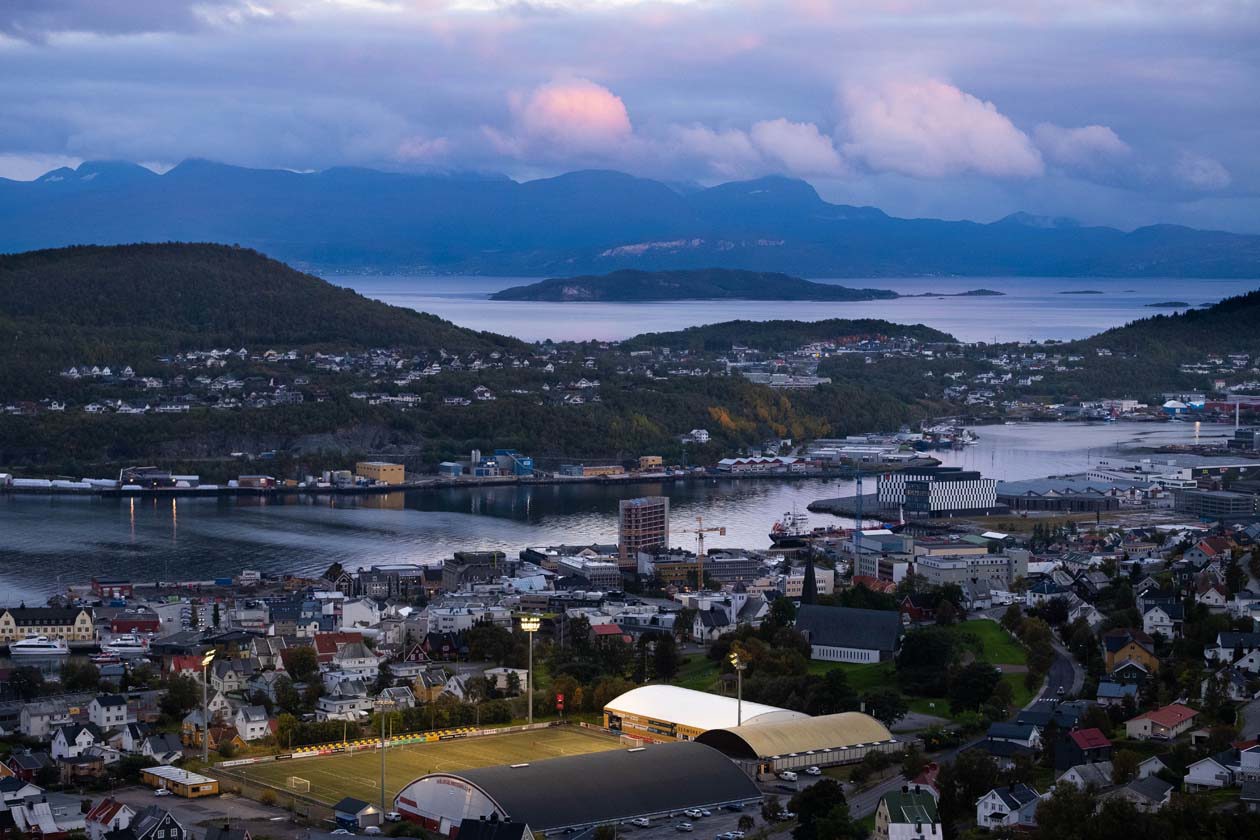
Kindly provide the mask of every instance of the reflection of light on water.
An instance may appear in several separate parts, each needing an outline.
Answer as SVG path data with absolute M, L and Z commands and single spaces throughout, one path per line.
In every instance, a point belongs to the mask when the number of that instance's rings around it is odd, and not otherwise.
M 129 520 L 130 540 L 134 543 L 136 535 L 135 530 L 136 521 L 135 504 L 135 497 L 131 497 L 129 500 Z
M 178 519 L 177 500 L 173 497 L 171 500 L 171 536 L 172 542 L 176 542 L 178 534 Z

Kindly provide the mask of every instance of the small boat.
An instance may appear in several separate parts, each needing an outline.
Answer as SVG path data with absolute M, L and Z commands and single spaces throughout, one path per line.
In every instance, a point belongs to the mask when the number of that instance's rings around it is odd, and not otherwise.
M 102 644 L 101 649 L 104 654 L 111 654 L 119 656 L 145 655 L 148 651 L 148 642 L 135 634 L 123 634 L 112 638 L 109 642 Z
M 67 655 L 70 651 L 67 642 L 62 639 L 50 639 L 45 636 L 37 636 L 10 643 L 9 648 L 10 656 L 50 656 Z
M 90 661 L 94 664 L 100 665 L 105 664 L 115 664 L 121 662 L 121 656 L 111 653 L 101 653 L 90 656 Z

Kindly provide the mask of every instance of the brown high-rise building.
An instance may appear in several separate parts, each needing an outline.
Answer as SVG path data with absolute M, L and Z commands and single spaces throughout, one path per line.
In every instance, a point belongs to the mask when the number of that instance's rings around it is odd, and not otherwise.
M 632 568 L 637 565 L 637 554 L 642 551 L 648 552 L 667 549 L 669 541 L 669 498 L 661 496 L 622 500 L 619 504 L 619 567 Z

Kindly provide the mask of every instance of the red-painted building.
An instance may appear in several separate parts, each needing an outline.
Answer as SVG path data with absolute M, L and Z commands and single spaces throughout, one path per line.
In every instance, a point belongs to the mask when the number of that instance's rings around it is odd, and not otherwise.
M 110 629 L 113 634 L 121 634 L 158 633 L 161 628 L 160 619 L 156 613 L 146 611 L 142 612 L 131 612 L 121 613 L 113 617 L 110 621 Z
M 109 578 L 92 578 L 91 587 L 92 593 L 103 599 L 124 598 L 130 598 L 133 593 L 133 584 L 128 580 Z

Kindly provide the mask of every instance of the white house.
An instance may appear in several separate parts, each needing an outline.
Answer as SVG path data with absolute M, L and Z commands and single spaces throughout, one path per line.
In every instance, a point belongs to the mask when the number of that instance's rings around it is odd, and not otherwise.
M 364 627 L 370 627 L 379 623 L 381 616 L 380 607 L 371 599 L 364 598 L 342 603 L 340 629 L 349 630 Z
M 1151 756 L 1138 764 L 1137 778 L 1146 778 L 1150 776 L 1158 774 L 1161 770 L 1167 769 L 1167 765 L 1157 756 Z
M 1233 785 L 1235 780 L 1235 774 L 1230 768 L 1213 757 L 1206 757 L 1188 766 L 1187 771 L 1183 779 L 1186 790 L 1191 791 L 1228 787 Z
M 378 674 L 381 661 L 380 657 L 361 642 L 348 642 L 340 647 L 335 654 L 329 666 L 330 671 L 341 675 L 370 680 L 374 680 Z
M 134 809 L 129 806 L 110 797 L 106 797 L 92 807 L 85 818 L 87 836 L 92 840 L 102 840 L 107 833 L 128 827 L 135 815 Z
M 234 720 L 234 724 L 240 737 L 247 742 L 259 740 L 271 734 L 269 717 L 264 707 L 257 705 L 246 705 L 239 708 L 236 713 Z
M 1076 765 L 1063 773 L 1057 780 L 1058 784 L 1070 783 L 1082 790 L 1093 788 L 1097 790 L 1105 790 L 1111 788 L 1114 784 L 1113 780 L 1114 766 L 1112 761 L 1102 761 L 1096 763 Z
M 69 724 L 71 720 L 67 703 L 60 701 L 37 701 L 23 705 L 19 714 L 19 731 L 26 737 L 38 740 L 45 740 L 56 727 Z
M 1213 645 L 1205 646 L 1204 654 L 1206 659 L 1230 665 L 1239 655 L 1246 655 L 1256 651 L 1260 651 L 1260 632 L 1221 632 Z
M 70 724 L 57 729 L 51 744 L 50 753 L 53 758 L 72 758 L 83 754 L 88 748 L 104 742 L 104 738 L 99 729 L 92 724 Z
M 1183 610 L 1180 605 L 1168 604 L 1166 605 L 1153 605 L 1146 610 L 1143 615 L 1143 630 L 1149 635 L 1159 634 L 1165 638 L 1170 639 L 1177 635 L 1183 619 Z
M 124 727 L 129 721 L 128 705 L 125 696 L 114 694 L 105 694 L 93 698 L 88 705 L 88 718 L 91 723 L 103 730 L 109 730 Z
M 935 840 L 943 836 L 936 800 L 927 790 L 919 787 L 890 792 L 882 796 L 876 811 L 874 837 L 878 840 Z
M 1030 828 L 1036 825 L 1035 812 L 1042 798 L 1037 791 L 1024 784 L 1017 784 L 991 790 L 977 801 L 976 810 L 976 823 L 979 828 L 990 830 L 1003 827 L 1019 827 Z

